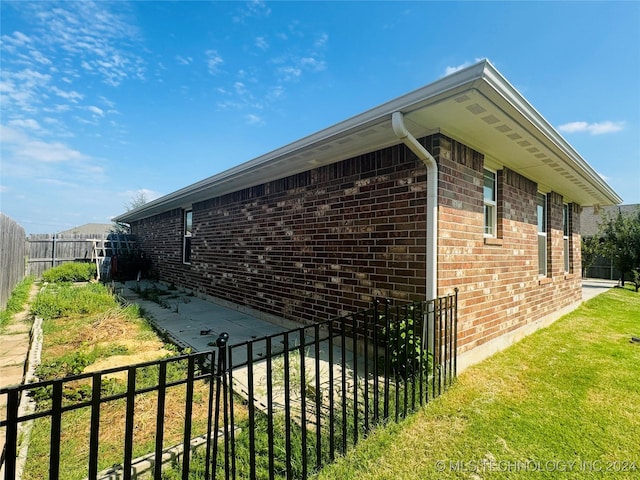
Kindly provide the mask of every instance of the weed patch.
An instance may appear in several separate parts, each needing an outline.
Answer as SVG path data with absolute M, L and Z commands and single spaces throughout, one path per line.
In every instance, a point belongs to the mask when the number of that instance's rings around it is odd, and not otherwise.
M 97 274 L 95 263 L 79 262 L 68 262 L 45 271 L 42 275 L 43 281 L 51 283 L 76 282 L 88 282 L 95 279 Z

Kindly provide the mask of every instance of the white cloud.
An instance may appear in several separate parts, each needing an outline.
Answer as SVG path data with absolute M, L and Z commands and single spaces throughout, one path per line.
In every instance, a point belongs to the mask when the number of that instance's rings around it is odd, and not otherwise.
M 466 62 L 462 64 L 457 66 L 447 66 L 445 69 L 445 76 L 446 76 L 450 75 L 467 67 L 471 65 L 471 63 L 470 62 Z
M 88 106 L 87 109 L 88 110 L 98 116 L 103 117 L 104 117 L 104 111 L 98 107 L 94 106 Z
M 233 21 L 241 23 L 248 17 L 268 17 L 271 13 L 270 9 L 263 0 L 251 0 L 245 4 L 242 8 L 239 8 L 233 17 Z
M 9 125 L 20 128 L 24 128 L 34 130 L 41 130 L 40 124 L 34 119 L 16 119 L 9 122 Z
M 321 71 L 326 70 L 327 66 L 325 61 L 319 60 L 313 57 L 305 57 L 300 60 L 300 65 L 311 70 L 312 71 L 317 72 Z
M 0 95 L 2 108 L 5 113 L 14 109 L 23 112 L 32 113 L 38 110 L 39 106 L 45 98 L 51 81 L 51 75 L 41 73 L 32 69 L 26 69 L 15 72 L 11 71 L 5 67 L 2 72 L 4 80 L 0 84 Z
M 67 100 L 71 101 L 72 103 L 76 103 L 84 98 L 84 95 L 76 91 L 65 91 L 53 85 L 50 90 L 58 96 Z
M 189 56 L 185 57 L 178 55 L 175 57 L 177 62 L 182 65 L 188 65 L 192 63 L 193 59 L 193 58 Z
M 282 76 L 282 81 L 290 81 L 298 79 L 302 73 L 302 69 L 292 66 L 282 67 L 282 68 L 278 69 Z
M 27 136 L 19 129 L 11 128 L 4 125 L 0 125 L 0 136 L 2 139 L 2 145 L 4 146 L 14 144 L 18 144 L 27 141 Z
M 2 35 L 1 39 L 3 48 L 14 52 L 16 47 L 23 47 L 31 43 L 31 39 L 26 35 L 18 31 L 14 31 L 11 35 Z
M 81 153 L 59 142 L 47 142 L 36 140 L 30 140 L 20 145 L 14 150 L 17 158 L 39 162 L 50 163 L 75 162 L 87 158 Z
M 236 93 L 241 96 L 245 95 L 249 92 L 246 88 L 244 83 L 238 81 L 234 83 L 234 88 Z
M 624 128 L 624 122 L 615 122 L 609 121 L 590 123 L 583 121 L 576 121 L 574 122 L 570 122 L 559 126 L 557 130 L 567 133 L 588 133 L 591 135 L 598 135 L 618 132 Z
M 127 78 L 144 78 L 144 62 L 133 47 L 138 41 L 139 35 L 136 27 L 128 21 L 125 11 L 129 8 L 123 4 L 109 4 L 102 2 L 82 1 L 84 2 L 61 3 L 52 8 L 50 4 L 45 2 L 29 2 L 24 4 L 38 29 L 38 36 L 32 38 L 32 44 L 37 42 L 44 48 L 58 51 L 58 64 L 63 64 L 65 60 L 73 65 L 77 61 L 85 71 L 101 77 L 103 82 L 112 86 L 117 86 Z M 31 54 L 37 62 L 45 63 L 49 60 L 36 52 Z
M 104 176 L 104 169 L 97 160 L 59 141 L 45 141 L 13 126 L 0 125 L 0 134 L 2 141 L 3 174 L 7 177 L 17 177 L 40 181 L 48 181 L 62 178 L 71 183 L 75 182 L 80 183 L 86 181 L 96 182 L 102 180 Z
M 219 73 L 219 66 L 223 63 L 223 59 L 216 50 L 208 50 L 204 53 L 207 58 L 207 66 L 209 73 L 213 75 Z
M 457 66 L 446 66 L 444 76 L 447 76 L 457 72 L 472 65 L 473 64 L 485 59 L 480 57 L 481 58 L 477 58 L 472 62 L 468 61 L 461 64 Z
M 259 116 L 254 114 L 247 114 L 246 117 L 247 123 L 250 125 L 260 125 L 264 124 L 264 123 L 263 119 Z
M 280 98 L 284 95 L 285 91 L 283 87 L 281 86 L 277 86 L 269 90 L 267 96 L 267 100 L 270 101 L 274 101 Z
M 107 98 L 103 96 L 99 96 L 99 99 L 106 105 L 110 108 L 112 109 L 115 108 L 115 103 Z
M 327 43 L 329 38 L 328 34 L 324 33 L 323 33 L 318 36 L 318 37 L 315 42 L 314 46 L 317 48 L 323 48 L 325 47 Z
M 264 37 L 257 37 L 255 41 L 255 46 L 259 48 L 264 51 L 265 51 L 269 48 L 269 44 L 268 43 Z
M 127 79 L 144 78 L 144 62 L 137 52 L 141 51 L 137 29 L 129 21 L 130 7 L 124 4 L 84 1 L 79 3 L 64 2 L 53 4 L 46 2 L 26 2 L 21 4 L 22 14 L 29 24 L 29 36 L 17 31 L 2 36 L 3 65 L 0 86 L 0 106 L 6 119 L 34 119 L 53 130 L 36 129 L 33 123 L 12 123 L 8 125 L 43 134 L 70 137 L 76 130 L 71 122 L 87 122 L 84 117 L 67 115 L 78 110 L 90 111 L 96 119 L 116 112 L 115 104 L 102 95 L 81 105 L 99 89 L 87 86 L 94 84 L 93 77 L 114 88 Z M 37 151 L 37 143 L 32 142 L 30 148 L 14 149 L 14 154 L 27 155 Z M 50 143 L 57 156 L 62 151 L 61 144 Z

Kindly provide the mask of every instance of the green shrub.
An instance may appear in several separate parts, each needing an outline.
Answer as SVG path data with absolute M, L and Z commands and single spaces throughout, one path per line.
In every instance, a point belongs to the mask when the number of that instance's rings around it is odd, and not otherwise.
M 421 318 L 416 318 L 415 308 L 411 306 L 406 309 L 406 316 L 397 322 L 391 322 L 388 332 L 385 327 L 383 334 L 388 343 L 389 358 L 387 360 L 389 363 L 391 373 L 401 378 L 406 379 L 418 374 L 421 372 L 426 373 L 430 371 L 432 367 L 432 354 L 428 351 L 427 347 L 422 345 L 422 334 L 420 326 Z
M 95 279 L 97 275 L 96 266 L 92 263 L 69 262 L 52 268 L 46 271 L 42 275 L 42 279 L 47 282 L 51 283 L 72 282 L 86 282 Z

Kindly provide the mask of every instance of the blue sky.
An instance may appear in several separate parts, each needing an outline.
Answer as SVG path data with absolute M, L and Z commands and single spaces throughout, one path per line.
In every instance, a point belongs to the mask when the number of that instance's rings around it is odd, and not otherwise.
M 562 134 L 627 203 L 640 203 L 640 2 L 88 2 L 17 2 L 1 1 L 1 150 L 0 209 L 31 233 L 52 233 L 87 223 L 109 223 L 111 217 L 122 213 L 140 191 L 150 200 L 206 178 L 432 82 L 457 69 L 487 57 L 553 126 Z

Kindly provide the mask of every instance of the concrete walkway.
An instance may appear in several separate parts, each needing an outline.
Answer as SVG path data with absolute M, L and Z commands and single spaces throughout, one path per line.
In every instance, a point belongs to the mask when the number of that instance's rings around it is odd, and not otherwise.
M 614 280 L 596 279 L 590 279 L 586 278 L 582 280 L 582 298 L 583 302 L 588 300 L 618 285 L 620 283 Z
M 31 332 L 32 322 L 27 308 L 25 310 L 14 315 L 0 335 L 0 388 L 18 385 L 24 382 L 31 344 Z M 7 395 L 0 395 L 0 419 L 6 419 Z M 5 439 L 5 427 L 1 427 L 0 432 L 0 452 L 4 451 Z M 35 297 L 38 287 L 33 285 L 29 294 L 29 305 Z M 0 467 L 0 478 L 4 478 L 4 471 Z

